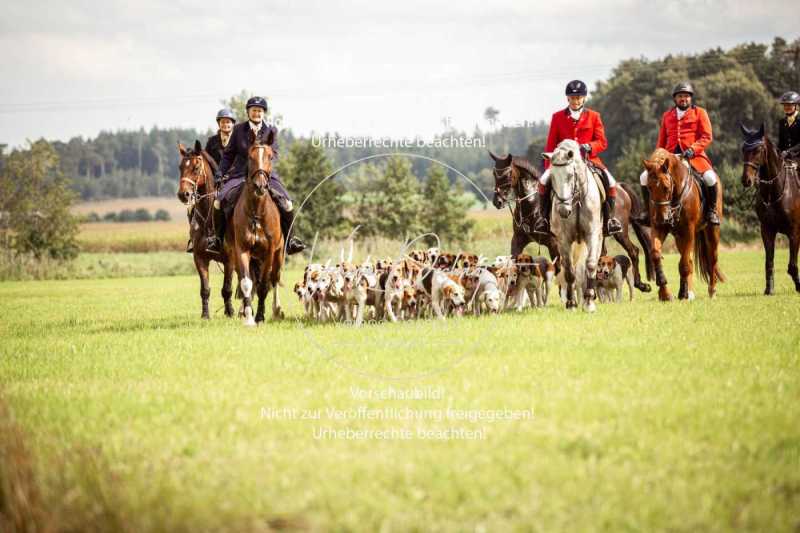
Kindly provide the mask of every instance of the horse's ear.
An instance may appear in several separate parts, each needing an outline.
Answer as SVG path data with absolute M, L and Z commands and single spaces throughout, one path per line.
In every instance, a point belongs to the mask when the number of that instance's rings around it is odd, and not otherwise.
M 665 159 L 660 167 L 662 172 L 666 174 L 669 171 L 669 167 L 670 163 L 668 159 Z
M 255 133 L 252 129 L 249 129 L 248 136 L 248 143 L 252 145 L 256 143 L 257 139 L 257 137 Z
M 202 151 L 202 146 L 199 140 L 196 140 L 194 146 L 194 151 L 197 153 L 201 153 Z
M 489 151 L 488 151 L 491 158 L 496 162 L 500 160 L 490 149 Z
M 507 155 L 502 161 L 506 167 L 512 163 L 513 157 L 511 153 L 508 153 Z
M 545 152 L 541 154 L 541 155 L 544 160 L 546 160 L 550 161 L 552 158 L 553 152 Z
M 740 121 L 739 124 L 740 130 L 746 139 L 753 135 L 754 131 L 745 126 L 743 122 Z
M 758 138 L 763 138 L 765 135 L 765 123 L 764 125 L 763 121 L 758 131 Z
M 273 145 L 273 144 L 275 140 L 275 130 L 271 127 L 267 136 L 266 142 L 265 144 L 269 146 Z
M 178 150 L 182 157 L 185 157 L 186 155 L 186 149 L 184 145 L 182 143 L 178 142 Z

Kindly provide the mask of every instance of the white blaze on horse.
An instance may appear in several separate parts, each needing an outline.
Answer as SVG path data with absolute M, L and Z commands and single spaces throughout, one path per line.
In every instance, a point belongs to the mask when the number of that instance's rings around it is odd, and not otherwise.
M 584 309 L 590 313 L 596 310 L 595 298 L 596 272 L 598 261 L 601 254 L 603 238 L 602 228 L 603 224 L 601 188 L 581 156 L 579 144 L 575 140 L 567 139 L 560 143 L 553 152 L 543 153 L 543 157 L 551 162 L 551 182 L 554 198 L 552 205 L 551 222 L 552 233 L 555 235 L 567 285 L 566 309 L 577 308 L 575 296 L 576 266 L 572 262 L 572 250 L 574 246 L 586 246 L 585 270 L 586 284 L 583 294 Z

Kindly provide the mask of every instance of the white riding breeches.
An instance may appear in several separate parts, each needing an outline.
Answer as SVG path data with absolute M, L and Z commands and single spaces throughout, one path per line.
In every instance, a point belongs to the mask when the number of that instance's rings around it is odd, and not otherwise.
M 544 186 L 547 186 L 549 183 L 551 168 L 547 168 L 539 179 L 539 183 Z M 609 169 L 604 169 L 607 178 L 609 183 L 609 187 L 613 188 L 617 183 L 615 179 L 608 170 Z
M 704 185 L 709 187 L 714 185 L 717 183 L 718 177 L 713 169 L 710 169 L 703 173 L 702 178 Z M 640 184 L 643 186 L 647 186 L 647 179 L 648 175 L 647 171 L 643 171 L 640 175 Z

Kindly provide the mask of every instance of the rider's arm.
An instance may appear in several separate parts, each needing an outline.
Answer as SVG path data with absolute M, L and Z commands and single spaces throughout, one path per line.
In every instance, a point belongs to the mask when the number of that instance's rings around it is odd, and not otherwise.
M 239 129 L 235 128 L 227 145 L 224 149 L 222 158 L 221 159 L 218 173 L 223 176 L 229 171 L 236 157 L 235 147 L 238 145 L 237 138 Z
M 666 149 L 667 136 L 666 129 L 666 120 L 667 114 L 665 113 L 662 117 L 661 123 L 660 125 L 657 144 L 657 148 L 661 148 Z
M 273 162 L 277 162 L 279 158 L 278 130 L 275 126 L 271 126 L 273 133 L 273 141 L 271 146 L 273 153 Z
M 696 155 L 702 154 L 707 147 L 712 143 L 712 126 L 707 112 L 703 109 L 697 108 L 698 113 L 697 134 L 695 142 L 690 147 Z
M 789 149 L 788 142 L 787 133 L 787 129 L 783 127 L 783 120 L 779 125 L 778 148 L 779 151 L 783 151 Z
M 599 114 L 596 114 L 596 120 L 594 126 L 593 139 L 590 143 L 592 156 L 597 156 L 607 149 L 608 144 L 604 129 L 604 126 L 601 118 Z

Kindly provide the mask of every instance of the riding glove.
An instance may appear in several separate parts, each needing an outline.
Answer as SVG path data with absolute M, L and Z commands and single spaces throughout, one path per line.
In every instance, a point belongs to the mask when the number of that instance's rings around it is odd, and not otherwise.
M 693 149 L 691 147 L 683 152 L 683 157 L 686 159 L 691 159 L 694 157 L 695 153 Z
M 587 143 L 585 144 L 580 145 L 580 148 L 586 156 L 590 155 L 592 151 L 591 145 Z

